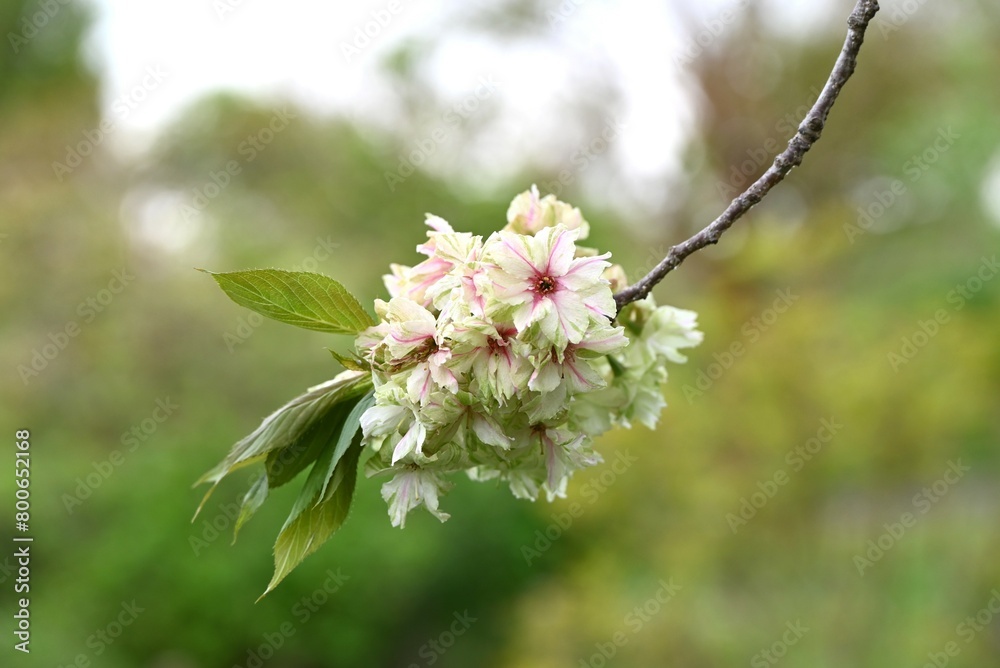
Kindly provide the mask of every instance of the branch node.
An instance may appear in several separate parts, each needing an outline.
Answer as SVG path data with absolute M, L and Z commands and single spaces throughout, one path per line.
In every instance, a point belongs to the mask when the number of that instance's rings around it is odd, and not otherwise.
M 808 117 L 799 128 L 799 132 L 811 136 L 815 135 L 817 139 L 825 128 L 825 120 L 817 116 L 812 117 Z

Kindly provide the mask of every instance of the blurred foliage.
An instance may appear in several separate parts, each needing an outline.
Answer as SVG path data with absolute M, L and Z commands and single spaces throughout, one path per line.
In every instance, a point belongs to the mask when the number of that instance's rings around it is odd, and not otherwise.
M 35 548 L 32 597 L 36 665 L 70 665 L 81 653 L 96 666 L 242 666 L 289 622 L 293 631 L 265 663 L 274 667 L 430 665 L 429 641 L 446 641 L 456 614 L 476 618 L 434 665 L 537 668 L 585 665 L 620 632 L 626 641 L 608 666 L 716 666 L 750 662 L 798 620 L 810 630 L 780 660 L 787 667 L 921 665 L 953 640 L 962 651 L 950 666 L 994 666 L 1000 656 L 1000 620 L 965 641 L 955 628 L 986 605 L 1000 583 L 997 474 L 1000 470 L 1000 282 L 973 279 L 1000 240 L 981 205 L 984 174 L 1000 149 L 997 26 L 988 3 L 966 3 L 984 19 L 938 23 L 930 2 L 897 32 L 871 33 L 858 71 L 805 164 L 718 246 L 693 257 L 658 289 L 660 300 L 699 311 L 707 341 L 672 376 L 662 425 L 609 435 L 600 445 L 609 463 L 626 451 L 638 461 L 618 475 L 608 464 L 576 479 L 565 502 L 527 504 L 487 485 L 461 481 L 443 503 L 454 517 L 443 525 L 420 513 L 404 531 L 390 529 L 376 479 L 360 481 L 353 514 L 340 534 L 259 604 L 252 604 L 271 574 L 270 544 L 286 508 L 268 503 L 231 548 L 228 508 L 242 488 L 220 488 L 196 524 L 188 523 L 201 494 L 189 485 L 277 404 L 338 371 L 322 347 L 347 348 L 348 341 L 249 319 L 192 266 L 223 270 L 262 266 L 312 268 L 335 276 L 366 302 L 384 293 L 379 278 L 390 261 L 415 261 L 425 210 L 482 234 L 500 226 L 509 195 L 555 175 L 535 172 L 494 188 L 497 198 L 458 194 L 446 180 L 418 172 L 389 194 L 383 172 L 396 168 L 399 140 L 291 107 L 292 120 L 251 160 L 239 148 L 282 111 L 221 95 L 190 109 L 140 162 L 123 162 L 103 145 L 67 178 L 54 179 L 52 164 L 100 122 L 96 81 L 80 63 L 79 43 L 86 17 L 68 6 L 20 53 L 0 49 L 0 173 L 0 287 L 5 429 L 32 429 Z M 596 246 L 610 249 L 635 279 L 674 242 L 718 213 L 733 169 L 771 141 L 788 140 L 775 122 L 810 102 L 840 43 L 840 24 L 803 44 L 768 34 L 753 13 L 693 63 L 702 113 L 688 150 L 685 182 L 661 184 L 675 194 L 667 216 L 640 222 L 658 238 L 632 242 L 612 212 L 614 192 L 568 192 L 592 221 Z M 907 511 L 918 521 L 860 578 L 854 559 Z M 734 534 L 726 520 L 782 469 L 788 482 Z M 914 499 L 959 460 L 971 469 L 923 514 Z M 81 329 L 35 377 L 17 372 L 72 321 Z M 844 425 L 798 472 L 785 457 L 817 435 L 824 418 Z M 896 179 L 907 190 L 862 234 L 848 232 Z M 958 137 L 918 179 L 907 168 L 949 127 Z M 144 610 L 110 646 L 94 638 L 132 601 Z M 35 4 L 8 2 L 0 12 L 2 32 L 16 31 Z M 664 581 L 681 586 L 676 595 L 637 624 L 634 609 L 653 600 Z M 766 95 L 740 94 L 734 76 L 773 82 Z M 904 349 L 904 339 L 927 342 L 894 371 L 888 355 Z M 950 318 L 931 338 L 916 333 L 941 308 Z M 538 8 L 515 2 L 499 33 Z M 102 293 L 121 270 L 135 277 L 120 294 Z M 230 160 L 241 168 L 222 189 L 210 186 Z M 769 312 L 779 290 L 795 296 L 786 313 Z M 959 311 L 949 295 L 958 286 L 977 287 Z M 10 561 L 0 559 L 2 586 L 11 587 Z M 160 424 L 157 400 L 178 406 Z M 80 305 L 112 294 L 99 311 Z M 10 478 L 4 475 L 0 496 L 12 498 Z M 347 576 L 331 596 L 321 587 Z

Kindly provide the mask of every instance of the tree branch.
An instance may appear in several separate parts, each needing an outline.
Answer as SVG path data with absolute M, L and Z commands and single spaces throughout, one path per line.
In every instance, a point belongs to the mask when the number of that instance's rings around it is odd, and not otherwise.
M 856 68 L 858 55 L 869 23 L 880 8 L 876 0 L 859 0 L 847 21 L 849 28 L 846 41 L 823 90 L 783 152 L 778 155 L 765 173 L 745 191 L 734 199 L 723 213 L 710 224 L 692 237 L 670 248 L 665 258 L 643 278 L 615 295 L 618 313 L 627 304 L 645 298 L 658 283 L 690 255 L 707 246 L 717 243 L 722 234 L 754 206 L 795 167 L 801 164 L 805 154 L 820 137 L 828 116 L 842 88 Z

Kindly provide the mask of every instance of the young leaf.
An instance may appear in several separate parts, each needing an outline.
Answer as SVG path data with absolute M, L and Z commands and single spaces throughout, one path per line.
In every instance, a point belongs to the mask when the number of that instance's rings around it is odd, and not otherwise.
M 279 450 L 273 450 L 268 453 L 265 464 L 266 475 L 270 489 L 274 489 L 283 485 L 295 478 L 300 472 L 315 461 L 336 436 L 350 407 L 344 403 L 339 403 L 321 418 L 295 443 Z
M 291 480 L 296 474 L 315 460 L 314 465 L 291 513 L 296 517 L 309 505 L 306 501 L 314 500 L 317 504 L 329 496 L 328 489 L 337 464 L 352 443 L 360 448 L 360 439 L 354 438 L 360 427 L 360 417 L 375 401 L 373 392 L 369 393 L 351 407 L 349 400 L 341 403 L 303 440 L 301 450 L 298 445 L 268 454 L 268 465 L 272 466 L 272 458 L 279 453 L 286 453 L 293 448 L 302 454 L 293 460 L 283 459 L 280 455 L 274 459 L 283 465 L 265 469 L 265 474 L 258 478 L 244 497 L 234 529 L 234 544 L 241 526 L 251 518 L 267 498 L 269 491 Z
M 213 483 L 195 513 L 196 517 L 214 489 L 223 478 L 233 471 L 264 459 L 269 452 L 291 446 L 305 437 L 312 426 L 322 419 L 339 403 L 353 400 L 371 390 L 372 383 L 370 374 L 355 372 L 344 372 L 335 378 L 315 387 L 284 405 L 265 419 L 256 430 L 236 444 L 225 459 L 199 479 L 196 484 Z
M 370 393 L 355 405 L 343 423 L 338 436 L 330 440 L 315 462 L 293 507 L 286 524 L 296 517 L 311 505 L 315 505 L 328 496 L 331 483 L 335 476 L 335 472 L 339 470 L 342 478 L 343 469 L 337 469 L 337 465 L 350 446 L 360 447 L 360 435 L 358 431 L 361 414 L 374 403 L 374 393 Z
M 220 273 L 208 272 L 234 302 L 273 319 L 307 329 L 333 333 L 357 333 L 375 324 L 371 317 L 352 294 L 342 285 L 332 278 L 316 273 L 266 269 Z
M 339 362 L 345 369 L 355 371 L 371 371 L 371 365 L 368 361 L 355 356 L 346 356 L 342 355 L 331 349 L 327 349 L 338 363 Z
M 267 476 L 263 474 L 255 480 L 255 481 L 243 498 L 238 516 L 234 526 L 233 543 L 235 544 L 240 528 L 251 518 L 262 505 L 268 496 L 268 485 Z
M 326 500 L 332 492 L 331 483 L 333 479 L 337 464 L 353 443 L 357 443 L 356 447 L 360 447 L 360 439 L 355 437 L 359 435 L 360 421 L 362 414 L 375 403 L 374 393 L 369 393 L 357 403 L 348 415 L 343 424 L 336 444 L 333 450 L 333 455 L 322 477 L 323 481 L 320 493 L 320 498 Z M 334 483 L 332 487 L 337 487 Z
M 306 557 L 316 551 L 346 520 L 353 495 L 356 479 L 358 461 L 361 449 L 358 445 L 349 448 L 337 464 L 334 477 L 339 477 L 340 481 L 328 498 L 314 504 L 315 496 L 302 503 L 303 495 L 299 497 L 295 507 L 303 506 L 303 510 L 297 514 L 294 509 L 279 534 L 274 547 L 275 571 L 271 581 L 261 598 L 272 590 Z

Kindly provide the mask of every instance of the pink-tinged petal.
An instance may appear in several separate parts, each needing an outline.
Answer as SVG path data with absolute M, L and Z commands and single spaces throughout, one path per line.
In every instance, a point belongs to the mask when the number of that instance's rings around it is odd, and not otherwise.
M 421 262 L 414 266 L 411 270 L 418 275 L 442 275 L 450 270 L 454 264 L 446 259 L 435 256 Z
M 405 527 L 405 519 L 408 512 L 419 504 L 415 494 L 419 482 L 410 472 L 399 473 L 392 481 L 384 484 L 381 491 L 384 500 L 390 504 L 389 511 L 392 526 Z
M 547 276 L 554 277 L 561 277 L 569 271 L 573 262 L 575 251 L 575 235 L 567 230 L 560 228 L 548 228 L 537 236 L 548 243 L 548 249 L 546 265 L 542 273 Z M 546 236 L 545 232 L 552 232 Z
M 509 277 L 497 276 L 497 280 L 494 282 L 493 291 L 495 298 L 499 301 L 508 304 L 519 304 L 534 301 L 535 297 L 535 293 L 531 291 L 530 284 Z
M 580 343 L 579 347 L 586 350 L 603 355 L 621 350 L 629 344 L 629 340 L 624 334 L 624 328 L 607 326 L 596 330 L 592 329 L 588 332 L 584 340 Z
M 615 303 L 613 294 L 608 285 L 601 283 L 576 293 L 578 297 L 582 300 L 585 306 L 594 314 L 603 317 L 613 317 L 617 310 L 617 307 Z
M 562 380 L 560 365 L 553 360 L 549 359 L 538 368 L 534 370 L 528 382 L 529 389 L 541 392 L 550 392 L 556 389 Z
M 536 261 L 532 252 L 533 238 L 520 236 L 505 232 L 499 234 L 500 244 L 496 251 L 496 262 L 506 272 L 518 278 L 526 280 L 538 274 L 542 265 Z
M 546 298 L 536 299 L 531 302 L 519 305 L 513 312 L 513 318 L 514 324 L 518 331 L 522 331 L 534 323 L 542 321 L 555 316 L 551 300 Z
M 383 342 L 389 331 L 389 327 L 387 323 L 383 322 L 368 328 L 359 333 L 355 341 L 355 347 L 360 352 L 366 352 Z
M 577 295 L 571 292 L 560 290 L 550 296 L 554 304 L 554 311 L 559 315 L 558 326 L 562 332 L 562 336 L 570 343 L 579 343 L 582 339 L 587 330 L 591 320 L 591 312 Z
M 408 273 L 407 282 L 402 286 L 406 288 L 408 297 L 419 303 L 425 303 L 424 291 L 447 274 L 454 267 L 454 263 L 437 257 L 433 257 L 414 266 Z
M 606 382 L 602 375 L 595 370 L 586 360 L 581 360 L 572 355 L 567 355 L 566 359 L 563 365 L 564 376 L 574 392 L 587 392 L 595 390 L 605 386 Z
M 498 398 L 501 404 L 515 395 L 518 389 L 515 377 L 515 364 L 513 359 L 509 352 L 505 351 L 497 355 L 492 358 L 489 365 L 491 373 L 490 377 L 495 379 L 495 383 L 499 397 Z
M 390 268 L 391 274 L 383 275 L 383 281 L 391 297 L 395 297 L 402 296 L 402 293 L 406 286 L 408 273 L 411 269 L 410 267 L 398 264 L 390 264 Z
M 432 300 L 428 298 L 427 291 L 439 282 L 440 277 L 435 276 L 431 276 L 420 282 L 408 284 L 405 291 L 405 296 L 425 306 L 431 306 Z
M 449 515 L 439 510 L 439 495 L 445 491 L 446 485 L 436 473 L 424 470 L 408 468 L 397 473 L 393 479 L 382 486 L 381 495 L 389 505 L 389 515 L 393 526 L 404 527 L 407 513 L 421 504 L 432 514 L 442 522 L 448 519 Z
M 401 358 L 406 356 L 419 346 L 425 345 L 433 338 L 436 331 L 436 317 L 421 305 L 407 298 L 398 297 L 390 300 L 385 315 L 388 325 L 388 334 L 385 340 L 392 358 Z
M 393 329 L 390 335 L 392 341 L 402 346 L 416 346 L 421 344 L 429 339 L 433 339 L 435 332 L 434 327 L 428 328 L 422 323 L 404 323 Z
M 422 446 L 426 436 L 426 429 L 423 424 L 418 421 L 414 421 L 410 428 L 404 436 L 399 442 L 394 450 L 391 463 L 394 465 L 401 459 L 414 452 L 418 453 L 422 453 Z
M 492 285 L 488 267 L 480 267 L 469 277 L 477 295 L 482 296 L 487 295 Z
M 481 318 L 485 317 L 486 295 L 477 284 L 476 280 L 477 276 L 466 276 L 462 278 L 463 295 L 470 308 L 471 313 L 476 317 Z
M 437 232 L 440 233 L 454 233 L 454 230 L 450 224 L 441 217 L 428 213 L 426 216 L 426 224 Z
M 456 375 L 449 367 L 445 366 L 451 359 L 452 355 L 450 350 L 439 350 L 430 357 L 429 362 L 429 367 L 431 376 L 436 384 L 440 387 L 445 388 L 453 393 L 457 393 L 459 389 Z
M 404 298 L 393 298 L 388 304 L 387 319 L 392 322 L 422 321 L 431 323 L 435 323 L 435 317 L 424 307 L 420 304 L 412 300 Z
M 568 289 L 575 291 L 590 287 L 597 283 L 608 285 L 601 277 L 604 271 L 610 264 L 605 260 L 610 256 L 610 252 L 603 255 L 573 259 L 569 267 L 561 276 L 560 283 Z
M 449 233 L 436 236 L 435 255 L 454 265 L 463 264 L 474 259 L 478 252 L 480 242 L 479 238 L 469 233 Z
M 404 416 L 405 410 L 402 406 L 393 405 L 385 406 L 372 406 L 361 415 L 360 424 L 365 437 L 382 435 L 390 433 L 396 430 Z
M 552 439 L 547 432 L 542 434 L 542 447 L 546 468 L 546 487 L 550 499 L 559 496 L 565 496 L 565 484 L 569 474 L 564 458 L 563 448 Z
M 538 219 L 541 213 L 540 208 L 539 195 L 537 187 L 533 185 L 531 189 L 516 196 L 511 203 L 507 212 L 508 227 L 519 233 L 531 234 L 537 231 L 539 226 Z
M 545 317 L 539 320 L 537 326 L 540 331 L 542 336 L 555 347 L 560 350 L 564 349 L 568 341 L 566 337 L 566 330 L 561 322 L 559 313 L 555 308 L 551 308 L 545 313 Z
M 434 387 L 433 377 L 426 363 L 420 363 L 414 367 L 407 379 L 407 392 L 409 400 L 415 403 L 426 404 Z

